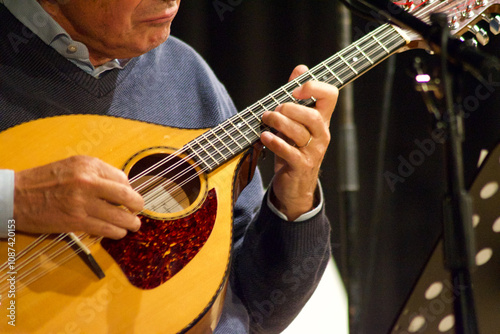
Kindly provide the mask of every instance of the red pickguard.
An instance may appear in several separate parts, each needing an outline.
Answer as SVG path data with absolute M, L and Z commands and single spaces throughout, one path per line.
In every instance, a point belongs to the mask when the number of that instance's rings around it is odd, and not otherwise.
M 119 240 L 103 239 L 100 244 L 115 260 L 133 285 L 142 289 L 152 289 L 164 283 L 185 267 L 204 245 L 211 233 L 216 219 L 217 207 L 217 201 L 215 189 L 208 191 L 207 197 L 201 207 L 189 216 L 175 220 L 157 220 L 141 216 L 142 225 L 139 231 L 135 233 L 128 233 L 126 237 Z

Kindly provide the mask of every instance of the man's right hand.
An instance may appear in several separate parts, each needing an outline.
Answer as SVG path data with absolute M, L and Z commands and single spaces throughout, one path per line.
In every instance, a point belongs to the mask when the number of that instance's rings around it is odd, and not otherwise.
M 16 172 L 15 177 L 14 208 L 14 217 L 16 221 L 16 228 L 21 231 L 33 233 L 49 233 L 82 232 L 117 239 L 122 238 L 127 234 L 127 230 L 136 231 L 140 228 L 140 221 L 135 213 L 141 211 L 144 205 L 142 197 L 132 189 L 124 172 L 96 158 L 85 156 L 77 156 L 32 169 Z

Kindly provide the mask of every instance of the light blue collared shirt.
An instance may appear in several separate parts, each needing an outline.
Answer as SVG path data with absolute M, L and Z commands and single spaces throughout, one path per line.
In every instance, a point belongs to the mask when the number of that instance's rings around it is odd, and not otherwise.
M 8 170 L 0 170 L 0 238 L 4 238 L 7 237 L 7 231 L 8 220 L 13 219 L 14 203 L 14 171 Z

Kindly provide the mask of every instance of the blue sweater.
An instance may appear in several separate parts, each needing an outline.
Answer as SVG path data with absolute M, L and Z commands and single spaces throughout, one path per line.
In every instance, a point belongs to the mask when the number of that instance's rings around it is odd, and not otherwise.
M 0 4 L 0 131 L 27 121 L 56 115 L 79 114 L 95 114 L 116 116 L 182 128 L 205 128 L 217 125 L 235 113 L 235 107 L 225 89 L 199 55 L 178 39 L 171 37 L 161 46 L 142 56 L 132 59 L 123 70 L 114 69 L 106 73 L 99 79 L 90 76 L 63 57 L 26 29 L 4 6 Z M 215 333 L 279 333 L 292 321 L 316 288 L 330 255 L 329 241 L 330 225 L 323 211 L 311 219 L 296 223 L 286 222 L 274 214 L 266 204 L 259 171 L 240 196 L 234 209 L 234 255 L 229 279 L 230 283 L 221 319 Z M 2 165 L 0 151 L 0 170 Z

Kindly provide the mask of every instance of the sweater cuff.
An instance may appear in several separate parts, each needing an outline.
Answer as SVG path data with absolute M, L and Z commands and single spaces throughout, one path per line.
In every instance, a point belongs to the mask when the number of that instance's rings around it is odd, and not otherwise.
M 316 207 L 309 211 L 303 214 L 292 222 L 301 222 L 310 219 L 319 213 L 320 213 L 323 206 L 324 200 L 323 192 L 321 184 L 318 179 L 318 184 L 317 188 L 315 192 L 315 198 L 314 203 L 320 203 Z M 271 198 L 270 194 L 272 193 L 270 188 L 266 196 L 267 200 L 267 204 L 270 210 L 276 214 L 279 217 L 284 220 L 288 220 L 285 214 L 284 214 L 275 207 L 270 198 Z M 272 188 L 272 182 L 271 185 Z
M 323 256 L 325 251 L 325 244 L 329 244 L 330 234 L 330 223 L 324 212 L 324 206 L 319 205 L 319 213 L 306 220 L 291 222 L 281 218 L 277 221 L 275 212 L 267 205 L 263 205 L 260 214 L 260 219 L 258 220 L 255 232 L 268 241 L 263 244 L 269 245 L 271 253 L 276 254 L 286 254 L 291 257 L 301 257 L 312 251 L 316 255 Z
M 6 238 L 8 230 L 7 228 L 9 220 L 13 220 L 14 202 L 14 170 L 0 170 L 0 238 Z

